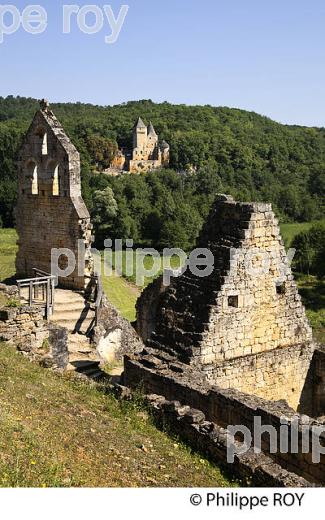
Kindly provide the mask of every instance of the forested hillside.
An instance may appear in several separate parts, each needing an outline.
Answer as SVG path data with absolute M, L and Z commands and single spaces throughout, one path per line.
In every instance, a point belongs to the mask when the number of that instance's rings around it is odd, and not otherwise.
M 84 196 L 94 218 L 98 237 L 107 234 L 134 238 L 136 242 L 157 245 L 180 245 L 190 247 L 217 191 L 227 192 L 242 200 L 270 200 L 282 221 L 311 221 L 324 217 L 325 181 L 325 129 L 281 125 L 257 114 L 235 109 L 199 106 L 172 105 L 167 103 L 155 104 L 150 101 L 139 101 L 111 107 L 102 107 L 84 104 L 53 104 L 52 108 L 81 153 Z M 3 226 L 12 226 L 16 187 L 16 154 L 22 138 L 38 106 L 38 102 L 32 99 L 8 97 L 0 98 L 0 216 Z M 159 135 L 171 144 L 171 170 L 138 176 L 124 176 L 115 180 L 97 172 L 107 166 L 117 146 L 129 146 L 133 122 L 139 115 L 146 121 L 152 120 Z M 194 168 L 197 173 L 187 173 Z

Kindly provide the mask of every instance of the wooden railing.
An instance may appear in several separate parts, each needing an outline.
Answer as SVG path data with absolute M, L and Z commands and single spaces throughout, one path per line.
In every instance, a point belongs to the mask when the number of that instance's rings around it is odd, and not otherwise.
M 17 284 L 19 293 L 19 298 L 21 303 L 25 302 L 30 306 L 44 307 L 46 320 L 50 318 L 54 311 L 54 306 L 55 302 L 54 298 L 55 290 L 55 277 L 41 270 L 34 268 L 33 270 L 35 277 L 21 280 L 17 280 Z M 24 289 L 27 289 L 26 294 L 24 296 Z

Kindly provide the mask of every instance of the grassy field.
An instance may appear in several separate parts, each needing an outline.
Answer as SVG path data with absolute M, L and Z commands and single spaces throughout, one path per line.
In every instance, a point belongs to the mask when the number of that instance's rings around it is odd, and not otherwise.
M 180 265 L 184 265 L 179 256 L 167 256 L 164 260 L 159 254 L 154 259 L 152 255 L 146 255 L 139 251 L 135 251 L 130 253 L 123 251 L 117 255 L 113 251 L 111 264 L 114 269 L 118 268 L 124 278 L 132 284 L 138 286 L 140 290 L 150 284 L 156 276 L 151 274 L 147 275 L 154 267 L 157 262 L 158 265 L 158 275 L 162 273 L 165 268 L 178 269 Z M 127 274 L 127 259 L 130 266 L 138 266 L 138 274 Z M 118 255 L 120 259 L 116 259 Z
M 7 345 L 0 344 L 0 388 L 1 410 L 0 433 L 0 487 L 153 487 L 198 487 L 213 487 L 234 485 L 222 475 L 218 468 L 197 454 L 193 453 L 181 443 L 156 428 L 149 415 L 134 404 L 117 401 L 113 396 L 104 394 L 87 384 L 75 381 L 48 371 L 29 361 Z
M 325 344 L 325 280 L 318 280 L 312 276 L 306 276 L 298 275 L 297 280 L 300 293 L 307 310 L 307 314 L 314 331 L 314 336 L 316 340 Z
M 280 225 L 282 237 L 284 241 L 287 248 L 291 246 L 292 242 L 296 235 L 304 231 L 308 231 L 312 226 L 318 223 L 324 221 L 315 221 L 317 222 L 305 223 L 296 223 L 282 224 Z
M 113 274 L 112 276 L 108 277 L 103 277 L 103 282 L 104 290 L 113 305 L 120 311 L 123 316 L 131 322 L 135 320 L 136 316 L 135 309 L 135 305 L 137 300 L 140 295 L 140 289 L 134 286 L 122 277 Z
M 15 274 L 15 257 L 17 249 L 16 243 L 17 239 L 17 235 L 15 230 L 11 229 L 0 229 L 0 281 L 4 280 L 7 278 L 9 278 Z

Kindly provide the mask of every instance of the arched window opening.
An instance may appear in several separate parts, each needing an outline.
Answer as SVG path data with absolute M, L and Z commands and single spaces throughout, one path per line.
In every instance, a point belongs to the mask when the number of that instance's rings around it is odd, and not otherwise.
M 44 133 L 42 140 L 42 155 L 47 155 L 48 153 L 48 146 L 47 137 L 47 133 Z
M 32 195 L 38 195 L 39 192 L 38 187 L 38 170 L 37 166 L 35 162 L 32 161 L 28 163 L 27 168 L 27 177 L 30 183 L 31 187 L 31 191 Z
M 54 170 L 53 177 L 53 181 L 52 192 L 53 196 L 58 196 L 60 195 L 59 176 L 59 166 L 57 165 Z
M 38 147 L 39 145 L 41 149 L 41 153 L 44 157 L 44 155 L 48 155 L 48 137 L 47 133 L 43 128 L 39 128 L 36 132 L 36 135 L 39 141 L 38 142 Z
M 32 182 L 32 194 L 34 195 L 38 195 L 38 170 L 36 164 L 35 167 L 33 171 Z

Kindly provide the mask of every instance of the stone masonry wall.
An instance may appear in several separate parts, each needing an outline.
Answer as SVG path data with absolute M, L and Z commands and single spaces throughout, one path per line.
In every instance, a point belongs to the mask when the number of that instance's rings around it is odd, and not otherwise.
M 270 435 L 265 430 L 262 435 L 262 452 L 268 455 L 280 466 L 301 476 L 311 482 L 319 484 L 325 484 L 325 455 L 321 455 L 319 464 L 312 461 L 312 427 L 318 427 L 322 430 L 319 439 L 324 452 L 325 442 L 324 426 L 315 420 L 308 417 L 299 415 L 284 402 L 273 402 L 232 389 L 222 389 L 208 384 L 204 376 L 197 370 L 174 360 L 171 356 L 157 357 L 152 350 L 148 350 L 137 356 L 125 358 L 125 368 L 123 384 L 131 388 L 140 388 L 144 393 L 161 395 L 170 401 L 177 400 L 183 405 L 187 405 L 203 412 L 207 420 L 225 428 L 238 425 L 246 426 L 254 436 L 254 419 L 259 416 L 262 425 L 274 427 L 276 433 L 277 449 L 276 453 L 270 453 Z M 289 446 L 292 436 L 296 436 L 298 449 L 288 453 L 284 453 L 279 444 L 281 438 L 279 434 L 284 418 L 290 423 L 298 421 L 298 426 L 295 434 L 289 434 Z M 302 447 L 303 431 L 305 439 L 309 439 L 308 454 Z
M 200 366 L 222 363 L 226 360 L 301 344 L 307 344 L 312 341 L 312 333 L 290 269 L 276 219 L 269 204 L 253 203 L 236 203 L 230 197 L 219 196 L 197 241 L 197 247 L 208 248 L 214 256 L 214 271 L 208 276 L 202 277 L 187 270 L 182 276 L 173 279 L 172 284 L 165 293 L 157 310 L 156 327 L 149 342 L 152 347 L 172 353 L 182 361 Z
M 230 262 L 230 268 L 223 281 L 221 289 L 216 298 L 216 304 L 211 310 L 208 327 L 204 335 L 201 354 L 203 363 L 219 361 L 295 345 L 312 341 L 312 335 L 298 291 L 289 266 L 277 222 L 272 211 L 271 205 L 263 204 L 252 204 L 252 205 L 228 203 L 223 206 L 221 218 L 224 233 L 230 233 L 229 227 L 235 222 L 242 237 L 242 243 L 235 250 Z M 218 216 L 219 208 L 208 224 L 213 226 Z M 237 300 L 233 307 L 229 301 L 232 298 Z M 208 228 L 207 237 L 213 233 Z
M 37 307 L 21 306 L 12 308 L 6 307 L 0 308 L 0 341 L 7 341 L 13 344 L 20 351 L 28 355 L 31 359 L 35 359 L 48 368 L 54 367 L 64 369 L 67 365 L 69 360 L 68 349 L 68 335 L 66 329 L 61 328 L 48 323 L 43 317 L 43 310 Z
M 162 162 L 159 160 L 130 160 L 129 163 L 129 172 L 131 173 L 148 172 L 148 171 L 160 168 L 162 166 Z
M 80 168 L 79 154 L 65 133 L 61 125 L 47 106 L 43 106 L 36 114 L 26 136 L 19 155 L 18 168 L 18 200 L 16 208 L 16 217 L 19 249 L 16 260 L 17 277 L 21 278 L 34 276 L 33 267 L 51 273 L 51 249 L 66 248 L 74 254 L 76 260 L 83 260 L 83 254 L 78 256 L 78 239 L 83 244 L 85 251 L 85 267 L 78 273 L 77 266 L 68 277 L 59 279 L 61 286 L 73 289 L 84 289 L 86 283 L 85 276 L 90 274 L 92 267 L 91 250 L 91 227 L 89 213 L 81 197 Z M 66 268 L 67 256 L 61 255 L 59 264 L 61 269 Z
M 177 360 L 196 367 L 205 374 L 209 381 L 225 388 L 236 388 L 271 400 L 286 399 L 294 409 L 311 409 L 311 391 L 308 387 L 309 368 L 314 348 L 312 334 L 298 290 L 294 281 L 280 234 L 278 223 L 269 204 L 255 203 L 237 203 L 230 196 L 219 195 L 197 241 L 197 248 L 207 248 L 213 255 L 213 269 L 208 276 L 201 276 L 188 268 L 181 276 L 173 278 L 170 287 L 162 291 L 158 280 L 150 285 L 142 294 L 137 304 L 137 329 L 149 348 L 169 354 Z
M 312 487 L 308 481 L 292 472 L 287 471 L 263 453 L 256 454 L 252 447 L 244 454 L 241 450 L 241 443 L 235 441 L 236 445 L 233 464 L 228 461 L 228 431 L 211 421 L 207 421 L 205 416 L 201 411 L 182 404 L 178 401 L 168 401 L 162 396 L 152 394 L 147 396 L 146 401 L 157 424 L 165 430 L 167 428 L 197 451 L 202 452 L 212 461 L 220 465 L 241 480 L 241 486 L 265 487 Z
M 143 290 L 140 298 L 138 298 L 136 305 L 136 330 L 144 342 L 150 339 L 152 332 L 156 329 L 157 309 L 159 304 L 163 297 L 163 295 L 167 288 L 163 283 L 163 277 L 161 276 L 156 279 Z
M 47 323 L 44 319 L 42 310 L 36 307 L 22 306 L 24 307 L 4 308 L 0 309 L 0 340 L 7 341 L 17 344 L 33 345 L 36 348 L 40 348 L 43 342 L 48 336 Z
M 210 383 L 215 384 L 221 388 L 234 388 L 240 391 L 274 401 L 285 399 L 292 408 L 302 413 L 311 414 L 313 409 L 313 381 L 311 375 L 311 364 L 315 347 L 312 343 L 311 345 L 292 346 L 285 349 L 278 349 L 248 356 L 242 357 L 227 361 L 221 364 L 205 366 L 202 369 Z

